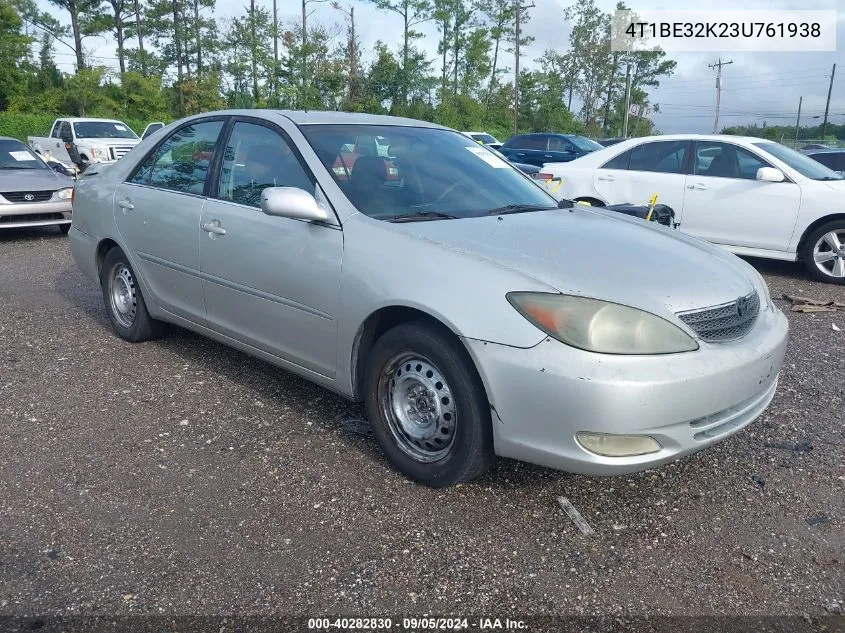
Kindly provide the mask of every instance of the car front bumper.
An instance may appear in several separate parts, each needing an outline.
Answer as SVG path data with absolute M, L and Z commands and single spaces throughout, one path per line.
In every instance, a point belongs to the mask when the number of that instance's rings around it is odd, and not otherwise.
M 700 343 L 699 351 L 659 356 L 617 356 L 584 352 L 548 338 L 532 348 L 523 349 L 470 339 L 463 339 L 479 370 L 493 410 L 494 442 L 496 454 L 566 471 L 594 475 L 624 474 L 664 464 L 718 442 L 748 425 L 762 413 L 773 398 L 786 349 L 788 330 L 787 319 L 779 309 L 770 307 L 762 311 L 753 329 L 740 340 L 719 344 Z M 624 435 L 647 435 L 659 442 L 661 449 L 650 454 L 620 457 L 601 456 L 587 450 L 575 439 L 578 431 Z
M 70 224 L 72 216 L 72 209 L 71 200 L 67 200 L 27 203 L 0 203 L 0 229 Z

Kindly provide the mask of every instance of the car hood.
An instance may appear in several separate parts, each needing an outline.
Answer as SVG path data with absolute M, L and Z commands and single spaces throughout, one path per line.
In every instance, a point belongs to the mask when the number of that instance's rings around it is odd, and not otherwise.
M 471 258 L 481 258 L 525 275 L 563 293 L 596 298 L 632 306 L 666 316 L 682 311 L 723 304 L 748 294 L 755 288 L 754 275 L 748 264 L 720 248 L 665 227 L 602 210 L 575 207 L 571 209 L 466 219 L 393 224 L 401 231 Z
M 74 186 L 74 180 L 69 177 L 59 174 L 50 169 L 23 169 L 7 170 L 0 170 L 0 192 L 38 191 L 55 190 L 62 188 Z
M 818 181 L 837 192 L 845 192 L 845 179 L 835 181 Z M 837 173 L 843 173 L 842 171 Z

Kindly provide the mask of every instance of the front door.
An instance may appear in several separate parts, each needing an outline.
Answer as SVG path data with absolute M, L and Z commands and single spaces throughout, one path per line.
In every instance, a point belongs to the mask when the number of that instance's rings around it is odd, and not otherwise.
M 594 187 L 601 197 L 611 204 L 627 203 L 641 205 L 647 204 L 654 193 L 658 194 L 658 203 L 667 205 L 674 210 L 677 222 L 683 213 L 685 176 L 690 144 L 682 139 L 662 141 L 646 142 L 631 149 L 616 157 L 597 170 L 594 176 Z
M 783 251 L 788 249 L 800 206 L 800 189 L 797 184 L 787 181 L 776 183 L 756 180 L 758 168 L 771 166 L 768 162 L 750 151 L 732 143 L 709 141 L 697 141 L 695 149 L 692 174 L 687 175 L 681 231 L 717 244 Z
M 261 191 L 268 187 L 297 187 L 314 194 L 317 182 L 283 131 L 267 123 L 250 119 L 239 119 L 231 128 L 222 158 L 218 179 L 202 213 L 200 243 L 200 262 L 209 326 L 226 335 L 327 377 L 333 377 L 336 369 L 336 328 L 343 247 L 343 234 L 339 226 L 265 215 L 260 208 Z
M 124 183 L 117 188 L 114 198 L 114 215 L 118 229 L 129 251 L 128 255 L 137 271 L 149 287 L 156 304 L 174 314 L 201 324 L 206 318 L 199 269 L 199 246 L 201 213 L 205 198 L 206 178 L 224 119 L 188 123 L 177 129 L 158 146 Z

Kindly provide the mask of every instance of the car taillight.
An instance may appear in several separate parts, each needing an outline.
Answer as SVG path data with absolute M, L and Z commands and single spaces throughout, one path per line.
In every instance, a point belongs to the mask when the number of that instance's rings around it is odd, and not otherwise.
M 534 179 L 545 181 L 549 181 L 553 179 L 554 178 L 553 174 L 541 172 L 540 172 L 534 175 Z

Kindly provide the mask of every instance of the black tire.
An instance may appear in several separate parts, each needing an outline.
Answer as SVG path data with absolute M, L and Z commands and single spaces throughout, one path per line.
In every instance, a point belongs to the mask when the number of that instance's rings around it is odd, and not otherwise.
M 804 241 L 799 256 L 810 276 L 819 281 L 839 285 L 845 285 L 845 276 L 835 277 L 832 271 L 827 273 L 822 271 L 816 263 L 814 252 L 816 245 L 828 233 L 835 232 L 840 235 L 840 243 L 845 245 L 845 219 L 835 219 L 816 228 Z M 845 266 L 845 251 L 840 251 L 838 258 L 841 266 Z M 831 259 L 831 270 L 838 257 Z M 828 244 L 825 248 L 833 249 Z
M 475 478 L 490 468 L 495 460 L 493 448 L 491 413 L 484 387 L 468 354 L 450 332 L 422 321 L 414 321 L 399 325 L 388 331 L 377 340 L 367 360 L 365 384 L 365 404 L 375 437 L 387 457 L 398 470 L 411 479 L 435 488 L 445 487 Z M 401 375 L 405 360 L 397 361 L 406 354 L 426 360 L 444 379 L 428 392 L 437 408 L 431 415 L 434 434 L 447 432 L 445 419 L 453 420 L 450 439 L 444 455 L 423 462 L 408 454 L 409 441 L 400 439 L 402 431 L 397 432 L 397 416 L 387 412 L 391 410 L 384 397 L 385 389 L 392 394 L 394 389 L 387 386 L 397 384 L 397 371 Z M 453 418 L 439 406 L 440 401 L 447 402 L 454 412 Z M 415 377 L 410 377 L 408 384 L 414 384 Z M 433 393 L 434 389 L 445 389 L 440 393 Z M 441 435 L 433 439 L 440 444 Z
M 59 225 L 59 229 L 64 235 L 68 234 L 71 227 L 71 224 L 61 224 L 63 225 Z
M 151 318 L 147 310 L 141 289 L 137 283 L 135 274 L 127 258 L 120 248 L 114 247 L 107 254 L 103 262 L 100 273 L 100 281 L 107 313 L 114 329 L 118 336 L 130 342 L 142 342 L 156 338 L 162 334 L 164 329 L 164 324 Z M 121 312 L 117 305 L 117 301 L 112 299 L 112 283 L 123 283 L 126 291 L 124 306 L 130 306 L 135 309 L 130 319 L 129 314 Z M 122 273 L 120 282 L 111 280 L 118 273 Z

